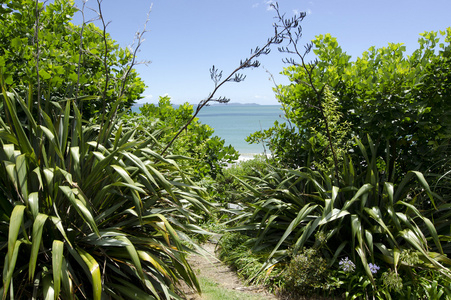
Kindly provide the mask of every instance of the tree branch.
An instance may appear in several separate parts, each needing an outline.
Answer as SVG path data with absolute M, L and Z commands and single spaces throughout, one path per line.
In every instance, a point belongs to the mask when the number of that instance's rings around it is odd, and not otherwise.
M 215 99 L 214 96 L 219 89 L 227 82 L 239 82 L 245 79 L 244 75 L 237 73 L 241 70 L 252 67 L 259 67 L 260 65 L 259 61 L 253 60 L 262 55 L 266 55 L 270 53 L 270 46 L 273 44 L 280 44 L 283 40 L 283 31 L 279 33 L 276 27 L 275 29 L 275 33 L 273 37 L 269 39 L 265 45 L 261 48 L 257 47 L 255 50 L 251 51 L 251 56 L 243 61 L 240 61 L 240 65 L 234 70 L 222 81 L 222 71 L 218 71 L 214 65 L 210 70 L 210 74 L 215 86 L 213 90 L 207 98 L 199 102 L 199 103 L 194 114 L 191 118 L 177 133 L 173 138 L 166 146 L 161 153 L 163 156 L 166 152 L 183 131 L 187 129 L 187 128 L 198 114 L 202 108 L 206 106 L 211 102 L 216 102 L 225 103 L 229 102 L 229 99 L 222 97 Z
M 336 184 L 338 185 L 339 181 L 338 162 L 335 150 L 333 146 L 331 133 L 327 116 L 325 115 L 322 98 L 325 85 L 317 88 L 313 82 L 313 77 L 312 73 L 318 62 L 316 59 L 313 63 L 306 63 L 305 58 L 307 54 L 314 48 L 312 43 L 305 45 L 305 50 L 302 55 L 298 47 L 298 43 L 302 35 L 302 28 L 294 18 L 290 20 L 281 15 L 277 4 L 270 4 L 276 10 L 278 22 L 283 25 L 274 25 L 277 26 L 281 26 L 286 32 L 285 38 L 289 39 L 287 44 L 292 46 L 292 51 L 289 47 L 281 48 L 279 46 L 279 51 L 290 54 L 294 54 L 300 58 L 301 63 L 297 63 L 293 58 L 284 59 L 284 62 L 297 66 L 301 66 L 306 72 L 309 82 L 300 81 L 300 82 L 309 86 L 315 94 L 318 105 L 316 106 L 319 110 L 326 127 L 326 132 L 330 148 L 332 153 L 335 169 Z M 305 13 L 301 13 L 302 20 L 306 15 Z M 291 31 L 296 28 L 298 30 L 294 33 Z

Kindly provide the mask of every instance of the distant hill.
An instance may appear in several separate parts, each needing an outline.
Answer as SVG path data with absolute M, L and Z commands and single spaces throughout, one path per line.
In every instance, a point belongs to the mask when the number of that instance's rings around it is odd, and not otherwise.
M 229 103 L 222 103 L 212 102 L 208 104 L 210 105 L 209 106 L 251 106 L 262 106 L 261 104 L 255 103 L 239 103 L 235 102 Z M 139 107 L 143 106 L 144 104 L 145 103 L 140 103 L 132 106 L 131 109 L 132 112 L 139 112 Z M 172 105 L 176 108 L 180 105 L 178 104 L 174 104 Z M 197 107 L 198 103 L 194 103 L 196 104 L 190 104 L 193 105 L 195 107 Z M 156 103 L 152 103 L 150 104 L 159 105 Z M 273 104 L 276 105 L 278 104 Z
M 218 103 L 214 102 L 208 105 L 215 106 L 219 105 L 236 106 L 258 106 L 261 104 L 255 103 L 234 103 L 236 102 L 228 103 Z

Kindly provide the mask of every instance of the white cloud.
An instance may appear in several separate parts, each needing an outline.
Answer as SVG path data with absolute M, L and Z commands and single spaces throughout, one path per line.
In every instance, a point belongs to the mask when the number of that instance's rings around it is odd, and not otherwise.
M 149 94 L 145 95 L 143 95 L 143 98 L 138 100 L 137 103 L 138 104 L 142 104 L 151 102 L 151 101 L 153 97 L 153 95 Z
M 275 1 L 273 0 L 265 0 L 264 2 L 267 6 L 267 10 L 270 11 L 268 10 L 273 10 L 272 6 L 271 5 L 271 4 L 275 4 Z
M 254 3 L 252 6 L 252 8 L 256 8 L 261 4 L 259 3 Z

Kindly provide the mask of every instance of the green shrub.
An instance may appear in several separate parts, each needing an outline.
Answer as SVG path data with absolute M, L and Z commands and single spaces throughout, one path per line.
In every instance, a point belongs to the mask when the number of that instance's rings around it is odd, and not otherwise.
M 328 34 L 318 35 L 299 57 L 286 59 L 289 64 L 282 73 L 290 80 L 290 84 L 277 86 L 277 97 L 285 112 L 286 123 L 275 123 L 273 127 L 263 132 L 256 132 L 248 138 L 254 142 L 265 140 L 277 159 L 289 168 L 309 167 L 316 166 L 320 168 L 331 166 L 335 155 L 337 162 L 335 168 L 339 167 L 339 152 L 348 149 L 346 142 L 356 136 L 363 140 L 369 135 L 374 139 L 381 142 L 376 150 L 378 156 L 389 157 L 389 177 L 395 163 L 397 175 L 402 177 L 409 171 L 414 169 L 423 172 L 439 173 L 445 163 L 447 168 L 442 174 L 448 171 L 449 145 L 451 120 L 448 114 L 451 96 L 451 63 L 451 28 L 447 28 L 442 31 L 420 33 L 417 49 L 410 55 L 406 55 L 406 47 L 400 43 L 390 43 L 384 47 L 371 47 L 354 61 L 340 46 L 336 38 Z M 289 36 L 293 38 L 292 42 L 286 50 L 296 54 L 295 45 L 303 42 L 294 30 Z M 318 60 L 316 64 L 308 64 L 304 56 L 311 51 Z M 389 180 L 397 185 L 398 179 L 394 178 Z M 281 21 L 287 21 L 281 13 Z M 355 162 L 362 157 L 354 156 Z M 390 146 L 387 153 L 385 143 Z
M 49 2 L 30 0 L 6 0 L 1 2 L 0 29 L 0 68 L 3 75 L 4 83 L 8 89 L 15 89 L 22 98 L 26 98 L 29 87 L 33 87 L 36 103 L 40 103 L 37 94 L 44 95 L 48 101 L 42 101 L 42 105 L 49 105 L 50 99 L 55 102 L 59 99 L 80 96 L 94 96 L 90 100 L 79 103 L 79 108 L 85 120 L 96 119 L 112 109 L 113 104 L 120 98 L 120 102 L 117 108 L 121 111 L 131 107 L 136 100 L 140 99 L 146 85 L 133 68 L 134 60 L 133 53 L 127 48 L 121 48 L 110 35 L 91 23 L 78 26 L 71 23 L 78 10 L 74 5 L 74 1 L 58 0 Z M 36 117 L 38 112 L 35 105 L 29 108 Z M 39 70 L 39 83 L 36 75 Z
M 296 255 L 292 257 L 290 261 L 281 276 L 284 283 L 283 290 L 285 293 L 290 294 L 293 298 L 295 295 L 304 296 L 308 296 L 319 293 L 327 293 L 327 291 L 331 289 L 331 285 L 329 283 L 329 274 L 326 261 L 317 250 L 310 248 L 309 249 L 305 249 Z

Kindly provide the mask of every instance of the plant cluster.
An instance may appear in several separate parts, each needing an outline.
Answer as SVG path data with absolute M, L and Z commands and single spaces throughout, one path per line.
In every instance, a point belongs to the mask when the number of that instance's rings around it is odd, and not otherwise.
M 302 55 L 297 47 L 303 31 L 300 25 L 305 13 L 287 20 L 274 5 L 278 20 L 275 25 L 275 34 L 262 48 L 257 48 L 226 77 L 215 66 L 209 71 L 215 88 L 195 109 L 187 103 L 175 109 L 167 97 L 161 97 L 158 105 L 144 105 L 139 114 L 121 115 L 140 95 L 145 86 L 133 70 L 136 51 L 119 48 L 107 34 L 99 0 L 99 12 L 103 29 L 87 23 L 77 27 L 69 22 L 76 11 L 71 2 L 59 0 L 45 4 L 35 1 L 7 0 L 0 7 L 0 84 L 2 91 L 0 107 L 0 251 L 4 255 L 2 294 L 3 298 L 132 299 L 180 299 L 177 283 L 181 280 L 199 291 L 200 286 L 186 258 L 193 245 L 192 237 L 206 233 L 199 225 L 217 229 L 230 225 L 219 243 L 223 260 L 236 266 L 238 273 L 253 282 L 269 284 L 290 294 L 327 294 L 353 299 L 362 298 L 449 299 L 451 295 L 450 207 L 446 192 L 449 181 L 449 117 L 445 112 L 450 102 L 450 55 L 451 29 L 440 33 L 445 41 L 441 44 L 437 33 L 424 33 L 419 41 L 421 47 L 407 58 L 402 45 L 393 44 L 381 49 L 371 48 L 353 63 L 331 35 L 318 36 Z M 288 40 L 288 46 L 280 50 L 299 59 L 287 58 L 288 66 L 284 71 L 293 84 L 276 88 L 289 122 L 252 136 L 250 140 L 268 139 L 277 164 L 261 158 L 222 169 L 237 157 L 237 152 L 213 134 L 212 129 L 198 122 L 196 114 L 212 101 L 227 102 L 227 98 L 214 96 L 224 83 L 242 81 L 241 69 L 259 66 L 258 57 L 269 53 L 270 46 Z M 208 200 L 219 202 L 226 222 L 220 225 L 215 218 L 219 213 Z M 305 57 L 312 49 L 319 59 L 307 64 Z M 443 175 L 433 181 L 435 190 L 428 183 L 434 172 Z M 239 204 L 239 210 L 223 207 L 229 203 Z M 442 198 L 436 191 L 445 192 Z
M 266 262 L 259 271 L 268 275 L 274 268 L 288 264 L 291 258 L 303 253 L 303 249 L 314 248 L 325 260 L 328 267 L 337 271 L 341 269 L 342 275 L 333 277 L 337 279 L 327 283 L 332 287 L 338 284 L 337 293 L 358 284 L 362 293 L 378 294 L 384 285 L 387 291 L 395 292 L 400 285 L 391 272 L 410 278 L 410 282 L 402 285 L 402 292 L 409 288 L 418 290 L 419 284 L 415 279 L 415 274 L 423 270 L 429 270 L 439 275 L 446 282 L 451 282 L 451 276 L 448 267 L 451 263 L 446 237 L 449 233 L 449 205 L 439 197 L 432 193 L 422 174 L 418 172 L 410 172 L 397 187 L 388 181 L 378 168 L 376 156 L 376 145 L 370 144 L 370 155 L 366 151 L 366 147 L 358 141 L 363 156 L 368 159 L 363 166 L 356 165 L 348 158 L 344 158 L 344 169 L 340 173 L 342 189 L 333 185 L 329 173 L 316 171 L 306 168 L 298 170 L 285 169 L 269 166 L 264 176 L 242 178 L 241 182 L 247 188 L 247 192 L 241 202 L 244 208 L 234 219 L 237 223 L 234 229 L 243 232 L 250 236 L 246 243 L 256 255 L 266 256 Z M 302 280 L 303 273 L 299 272 L 298 280 Z M 385 272 L 383 281 L 379 275 Z M 418 185 L 413 185 L 414 177 Z
M 17 94 L 7 92 L 3 88 L 3 112 L 7 117 L 0 130 L 2 167 L 0 171 L 1 191 L 2 240 L 5 246 L 1 249 L 6 261 L 2 265 L 5 276 L 2 291 L 4 296 L 31 298 L 41 294 L 47 297 L 60 295 L 66 298 L 76 297 L 98 299 L 107 295 L 113 297 L 137 295 L 175 297 L 174 285 L 181 278 L 191 285 L 199 288 L 196 278 L 185 258 L 185 248 L 182 243 L 182 232 L 188 232 L 189 224 L 197 218 L 188 212 L 192 205 L 205 210 L 202 199 L 184 178 L 175 160 L 164 159 L 146 146 L 146 141 L 133 140 L 134 131 L 122 132 L 121 126 L 114 130 L 116 122 L 112 121 L 100 131 L 93 125 L 83 125 L 80 112 L 74 102 L 69 100 L 61 104 L 61 109 L 54 121 L 42 110 L 45 122 L 41 125 L 33 118 L 26 102 Z M 21 125 L 16 112 L 19 106 L 28 114 L 28 123 Z
M 239 180 L 247 190 L 239 200 L 244 209 L 233 217 L 235 227 L 228 230 L 236 230 L 251 237 L 246 243 L 252 250 L 252 255 L 266 256 L 266 262 L 259 271 L 267 275 L 279 267 L 288 266 L 292 257 L 305 256 L 304 249 L 315 249 L 325 260 L 330 273 L 329 284 L 337 289 L 330 294 L 351 299 L 374 297 L 388 299 L 394 298 L 419 299 L 431 297 L 449 297 L 451 254 L 449 243 L 450 216 L 447 185 L 449 172 L 449 127 L 451 123 L 443 108 L 450 104 L 450 55 L 451 29 L 441 32 L 443 43 L 436 32 L 424 33 L 419 40 L 419 48 L 410 56 L 404 56 L 405 48 L 400 44 L 392 44 L 379 49 L 372 47 L 353 63 L 330 34 L 318 36 L 301 54 L 298 44 L 302 31 L 293 27 L 293 21 L 280 14 L 275 4 L 279 22 L 275 25 L 285 29 L 288 46 L 279 50 L 295 57 L 284 60 L 290 65 L 284 71 L 291 81 L 289 85 L 276 87 L 277 96 L 286 113 L 287 122 L 251 136 L 250 141 L 267 140 L 278 164 L 270 165 L 258 176 L 242 176 Z M 305 282 L 302 271 L 297 279 L 291 270 L 290 284 L 293 291 Z M 313 50 L 318 59 L 308 63 L 305 56 Z M 432 189 L 426 178 L 434 184 Z
M 281 276 L 284 283 L 283 290 L 290 294 L 292 298 L 296 295 L 303 296 L 309 296 L 333 289 L 329 283 L 329 273 L 327 269 L 327 263 L 325 259 L 321 257 L 319 252 L 312 248 L 305 249 L 293 257 L 291 259 Z
M 224 146 L 224 141 L 212 135 L 212 129 L 197 122 L 196 114 L 211 101 L 228 102 L 227 98 L 214 96 L 218 89 L 227 82 L 240 82 L 245 78 L 237 72 L 260 65 L 257 58 L 270 52 L 269 46 L 282 42 L 285 30 L 277 31 L 262 47 L 258 47 L 227 76 L 214 67 L 210 71 L 215 87 L 208 97 L 200 102 L 195 111 L 188 104 L 174 109 L 167 98 L 162 98 L 159 106 L 146 105 L 138 115 L 123 116 L 122 112 L 141 96 L 144 85 L 133 69 L 145 29 L 137 35 L 139 40 L 136 49 L 120 49 L 108 35 L 99 0 L 97 11 L 102 29 L 85 20 L 79 27 L 69 22 L 76 12 L 85 13 L 73 6 L 73 1 L 58 0 L 48 3 L 30 0 L 25 1 L 7 0 L 0 7 L 0 83 L 2 91 L 0 130 L 0 251 L 4 255 L 2 296 L 11 298 L 124 299 L 180 299 L 177 283 L 182 280 L 200 292 L 200 285 L 185 257 L 193 244 L 191 237 L 205 232 L 197 225 L 205 222 L 204 216 L 209 216 L 208 189 L 195 185 L 192 181 L 208 182 L 221 173 L 224 163 L 233 161 L 237 154 L 233 148 Z
M 268 283 L 269 281 L 276 280 L 278 276 L 273 275 L 270 277 L 263 275 L 259 271 L 265 263 L 265 256 L 260 254 L 253 253 L 252 248 L 252 238 L 246 235 L 235 232 L 229 232 L 224 234 L 218 242 L 219 252 L 219 258 L 224 262 L 234 267 L 239 275 L 249 282 L 251 277 L 254 283 Z

